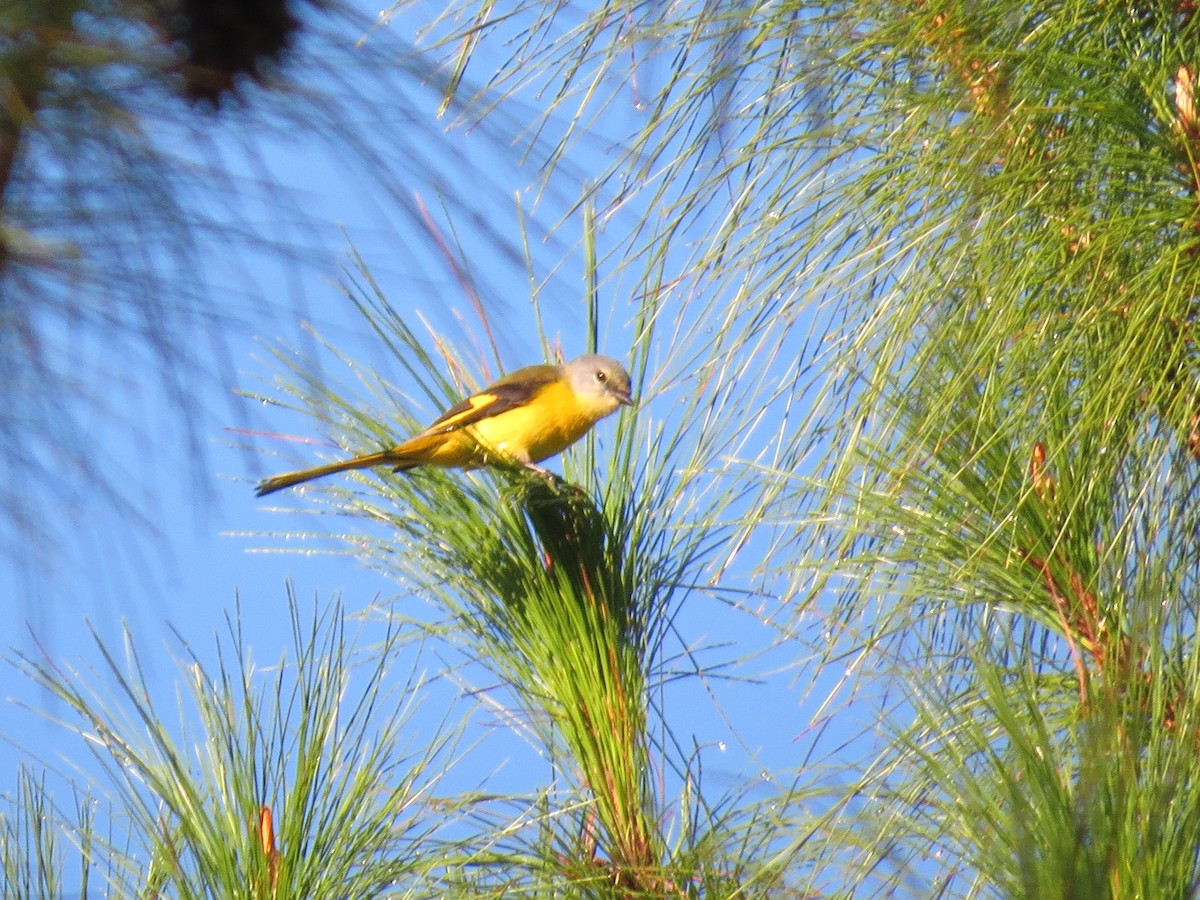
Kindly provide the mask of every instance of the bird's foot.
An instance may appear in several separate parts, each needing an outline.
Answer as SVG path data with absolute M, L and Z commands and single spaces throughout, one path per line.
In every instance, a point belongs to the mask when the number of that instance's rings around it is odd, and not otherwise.
M 525 462 L 522 466 L 529 471 L 547 480 L 557 484 L 563 483 L 563 479 L 552 471 L 531 462 Z

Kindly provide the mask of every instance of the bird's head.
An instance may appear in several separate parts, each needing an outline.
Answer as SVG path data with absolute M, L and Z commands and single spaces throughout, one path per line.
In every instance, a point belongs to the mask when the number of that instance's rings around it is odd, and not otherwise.
M 630 376 L 620 363 L 608 357 L 599 355 L 584 355 L 572 361 L 565 366 L 564 372 L 576 396 L 583 405 L 587 406 L 597 420 L 614 412 L 620 405 L 632 405 Z

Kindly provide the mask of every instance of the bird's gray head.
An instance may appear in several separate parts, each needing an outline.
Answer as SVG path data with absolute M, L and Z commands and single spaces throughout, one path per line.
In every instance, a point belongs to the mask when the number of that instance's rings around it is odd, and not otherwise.
M 564 372 L 580 402 L 588 406 L 596 419 L 609 415 L 620 406 L 632 404 L 630 376 L 621 364 L 612 358 L 600 355 L 584 355 L 572 361 L 565 366 Z

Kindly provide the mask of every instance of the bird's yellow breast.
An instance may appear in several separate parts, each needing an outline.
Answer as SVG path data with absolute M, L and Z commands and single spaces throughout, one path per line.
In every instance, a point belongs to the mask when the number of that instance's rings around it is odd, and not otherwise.
M 482 420 L 467 430 L 486 448 L 492 448 L 519 462 L 536 463 L 560 452 L 581 438 L 608 410 L 595 408 L 573 390 L 568 382 L 561 380 L 546 385 L 527 403 Z

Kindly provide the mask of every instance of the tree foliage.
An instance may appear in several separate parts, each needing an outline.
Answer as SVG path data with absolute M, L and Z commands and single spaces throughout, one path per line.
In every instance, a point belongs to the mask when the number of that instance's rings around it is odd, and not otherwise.
M 895 738 L 857 788 L 895 811 L 854 870 L 837 870 L 840 883 L 886 892 L 917 877 L 950 892 L 1064 896 L 1089 883 L 1099 894 L 1186 893 L 1198 880 L 1188 802 L 1162 805 L 1163 791 L 1189 793 L 1195 752 L 1195 516 L 1197 392 L 1195 386 L 1196 209 L 1195 12 L 1191 3 L 946 2 L 686 5 L 597 9 L 575 23 L 547 10 L 494 81 L 508 86 L 531 80 L 529 58 L 574 124 L 613 98 L 637 103 L 645 122 L 595 191 L 625 205 L 646 204 L 625 261 L 673 259 L 668 283 L 755 313 L 754 325 L 737 335 L 747 356 L 764 334 L 789 335 L 797 372 L 820 371 L 792 394 L 812 409 L 777 418 L 779 442 L 753 518 L 793 534 L 762 560 L 768 570 L 797 573 L 793 588 L 806 599 L 794 628 L 815 613 L 839 625 L 829 659 L 855 647 L 909 685 L 909 699 L 886 717 Z M 1149 828 L 1171 853 L 1139 855 L 1134 835 Z M 818 341 L 796 342 L 792 323 L 819 314 Z M 758 379 L 783 380 L 760 356 Z M 746 464 L 761 465 L 770 452 L 749 452 Z M 844 814 L 871 827 L 852 804 Z

